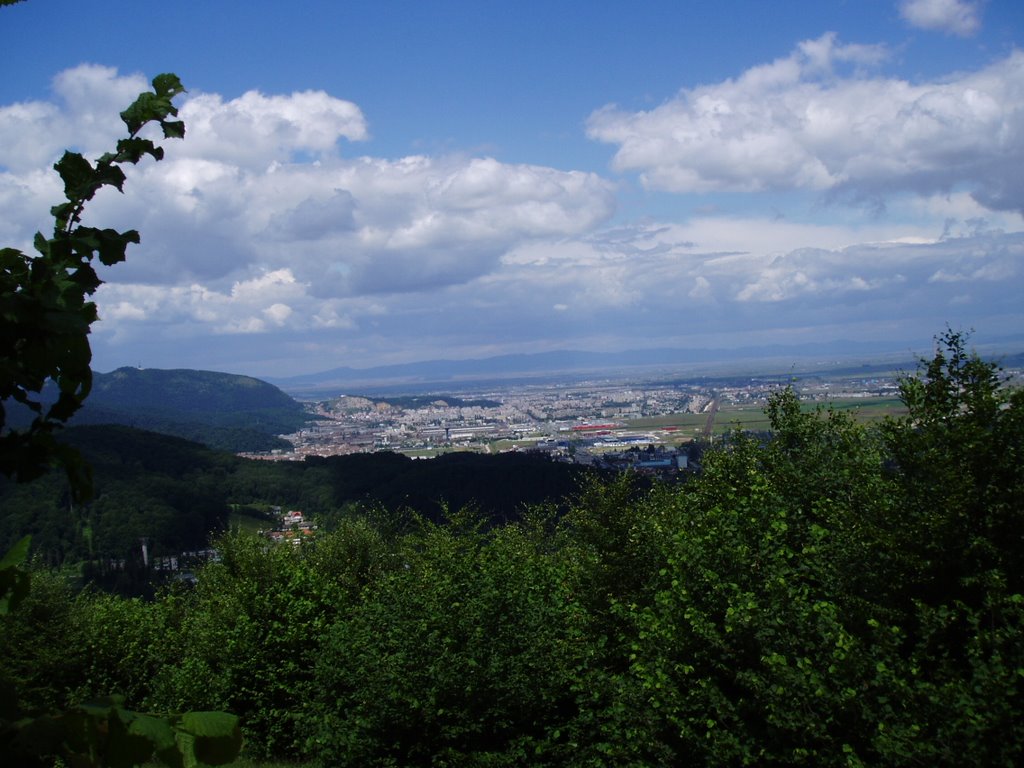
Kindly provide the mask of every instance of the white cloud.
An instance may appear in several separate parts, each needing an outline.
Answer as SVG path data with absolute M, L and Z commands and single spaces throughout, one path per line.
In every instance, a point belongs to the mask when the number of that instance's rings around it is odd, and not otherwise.
M 305 324 L 304 320 L 294 317 L 293 304 L 310 305 L 307 287 L 298 282 L 287 268 L 235 282 L 227 291 L 217 291 L 196 283 L 169 287 L 108 282 L 101 286 L 96 295 L 102 322 L 97 327 L 98 331 L 110 333 L 120 326 L 119 320 L 144 321 L 140 326 L 173 327 L 196 325 L 192 332 L 222 334 L 257 333 L 286 326 L 297 320 L 300 326 Z
M 706 277 L 699 275 L 694 280 L 693 287 L 689 290 L 687 295 L 692 299 L 699 300 L 710 298 L 711 293 L 711 287 L 710 283 Z
M 1024 211 L 1024 184 L 1016 170 L 1024 160 L 1024 53 L 1018 51 L 982 70 L 918 84 L 860 73 L 836 74 L 835 69 L 842 63 L 874 64 L 881 60 L 879 49 L 840 45 L 832 34 L 801 44 L 791 56 L 747 71 L 737 79 L 681 91 L 675 98 L 650 111 L 627 112 L 610 105 L 592 114 L 587 124 L 589 137 L 618 146 L 612 166 L 620 172 L 638 171 L 644 184 L 653 189 L 681 192 L 807 190 L 879 202 L 900 191 L 925 195 L 969 189 L 977 201 L 992 210 Z
M 438 289 L 428 284 L 402 294 L 323 298 L 312 285 L 283 270 L 255 274 L 217 290 L 202 286 L 103 285 L 98 296 L 102 318 L 95 337 L 102 347 L 127 349 L 144 342 L 147 350 L 189 342 L 235 359 L 246 348 L 256 360 L 285 355 L 289 345 L 300 345 L 306 370 L 405 359 L 424 359 L 558 348 L 702 345 L 710 332 L 730 345 L 792 333 L 814 339 L 812 328 L 888 328 L 885 334 L 929 336 L 947 322 L 965 327 L 1002 327 L 1003 318 L 1019 315 L 1019 287 L 1024 281 L 1024 234 L 985 231 L 962 237 L 916 236 L 916 242 L 894 242 L 893 233 L 911 239 L 906 229 L 880 222 L 858 230 L 736 218 L 702 219 L 682 224 L 639 224 L 575 237 L 532 240 L 509 250 L 493 267 L 471 279 Z M 786 242 L 833 242 L 833 247 L 773 248 Z M 725 241 L 736 250 L 715 249 Z
M 419 296 L 466 284 L 499 268 L 501 253 L 523 243 L 576 236 L 592 230 L 614 212 L 613 185 L 594 174 L 466 156 L 344 157 L 337 142 L 367 139 L 366 121 L 357 106 L 315 91 L 274 97 L 251 92 L 231 101 L 214 94 L 185 95 L 178 101 L 188 130 L 185 142 L 167 141 L 165 161 L 130 167 L 125 196 L 106 189 L 88 206 L 86 224 L 140 229 L 143 245 L 131 249 L 127 262 L 102 272 L 106 282 L 96 295 L 102 320 L 95 329 L 97 345 L 180 344 L 189 339 L 234 338 L 279 334 L 371 332 L 376 325 L 391 323 L 403 293 Z M 113 69 L 89 65 L 64 72 L 55 79 L 54 100 L 0 107 L 0 198 L 6 214 L 0 224 L 5 243 L 28 247 L 34 228 L 46 228 L 45 212 L 59 197 L 60 182 L 48 167 L 75 135 L 82 150 L 93 157 L 110 148 L 122 131 L 115 116 L 146 84 L 140 76 L 120 77 Z
M 914 314 L 941 315 L 954 296 L 938 283 L 970 283 L 978 299 L 969 309 L 982 315 L 1012 308 L 1024 276 L 1024 235 L 993 232 L 943 239 L 918 237 L 916 242 L 896 242 L 890 237 L 899 228 L 881 224 L 867 230 L 825 230 L 783 222 L 732 219 L 727 221 L 697 221 L 682 225 L 654 225 L 617 230 L 574 243 L 536 245 L 515 250 L 504 260 L 505 270 L 473 284 L 474 295 L 484 298 L 493 293 L 512 296 L 518 308 L 536 306 L 539 317 L 548 317 L 545 307 L 558 303 L 580 317 L 609 318 L 629 308 L 628 332 L 641 334 L 646 318 L 688 318 L 689 323 L 754 330 L 767 321 L 784 327 L 796 318 L 845 316 L 868 320 L 872 314 L 892 319 Z M 829 248 L 807 247 L 774 252 L 764 246 L 784 240 L 841 243 Z M 739 250 L 719 251 L 712 249 L 721 242 L 715 232 L 728 230 Z
M 195 115 L 185 142 L 167 142 L 167 160 L 131 168 L 125 195 L 103 192 L 89 205 L 86 224 L 140 229 L 142 240 L 125 263 L 104 271 L 94 341 L 97 363 L 170 364 L 233 370 L 285 374 L 297 369 L 260 367 L 300 361 L 305 370 L 380 361 L 586 346 L 646 346 L 703 335 L 755 337 L 795 329 L 923 325 L 925 337 L 945 324 L 1018 314 L 1024 248 L 1017 215 L 991 211 L 1018 199 L 1010 161 L 1019 156 L 1020 96 L 1009 81 L 1023 66 L 1016 54 L 986 70 L 922 87 L 863 75 L 885 57 L 882 48 L 843 45 L 828 36 L 802 44 L 793 56 L 751 70 L 735 81 L 695 90 L 650 113 L 594 116 L 590 129 L 634 131 L 623 145 L 652 186 L 689 189 L 811 188 L 822 192 L 870 195 L 890 186 L 921 192 L 891 200 L 890 217 L 832 216 L 831 223 L 710 211 L 682 220 L 608 223 L 615 210 L 615 186 L 596 174 L 466 155 L 352 156 L 338 142 L 365 139 L 365 121 L 357 106 L 323 94 L 248 95 L 232 100 L 209 94 L 183 98 L 182 113 Z M 3 244 L 28 243 L 61 190 L 49 166 L 59 151 L 46 133 L 45 152 L 31 142 L 34 132 L 72 131 L 89 106 L 57 92 L 54 101 L 0 108 L 0 133 L 26 153 L 15 157 L 0 141 L 0 233 Z M 140 83 L 102 68 L 83 68 L 58 79 L 130 99 Z M 119 132 L 97 119 L 89 130 L 100 153 Z M 1003 156 L 982 147 L 994 125 Z M 854 122 L 875 120 L 871 143 Z
M 64 145 L 59 138 L 53 139 L 50 129 L 59 119 L 59 110 L 55 105 L 37 102 L 29 102 L 0 107 L 0 166 L 16 171 L 28 170 L 52 161 L 52 157 L 59 147 Z
M 912 26 L 930 30 L 936 30 L 965 37 L 975 34 L 980 29 L 980 3 L 969 0 L 902 0 L 899 5 L 901 16 Z
M 366 122 L 358 106 L 318 91 L 274 96 L 251 92 L 229 100 L 215 94 L 187 94 L 178 101 L 188 130 L 184 142 L 166 141 L 166 160 L 129 169 L 128 195 L 105 190 L 89 205 L 89 224 L 141 230 L 144 245 L 104 278 L 136 284 L 175 285 L 201 284 L 219 292 L 254 275 L 286 268 L 324 299 L 406 291 L 462 283 L 492 268 L 503 251 L 525 239 L 576 235 L 601 223 L 614 212 L 613 185 L 594 174 L 466 156 L 342 157 L 338 141 L 367 139 Z M 109 148 L 119 134 L 115 114 L 146 85 L 140 76 L 121 78 L 110 68 L 82 66 L 56 77 L 57 100 L 0 108 L 0 160 L 9 170 L 0 174 L 0 200 L 17 200 L 25 210 L 46 211 L 59 193 L 59 180 L 44 189 L 40 184 L 67 134 L 96 117 L 89 144 L 96 154 Z M 33 230 L 30 218 L 19 216 L 5 236 L 28 243 Z M 115 116 L 101 126 L 98 115 Z M 324 315 L 326 325 L 340 322 Z
M 148 82 L 140 75 L 120 76 L 115 68 L 86 64 L 60 73 L 52 80 L 56 102 L 32 101 L 0 107 L 0 167 L 16 173 L 22 173 L 51 165 L 68 147 L 94 154 L 112 148 L 111 140 L 124 129 L 119 114 L 140 92 L 148 88 Z
M 305 152 L 329 156 L 334 154 L 339 140 L 360 141 L 368 138 L 368 129 L 362 112 L 355 104 L 332 97 L 321 91 L 306 91 L 283 96 L 267 96 L 255 91 L 250 91 L 237 98 L 226 101 L 217 94 L 201 94 L 187 99 L 180 110 L 180 118 L 186 122 L 188 137 L 186 147 L 179 155 L 200 157 L 238 165 L 264 167 L 274 161 L 288 162 L 296 153 Z

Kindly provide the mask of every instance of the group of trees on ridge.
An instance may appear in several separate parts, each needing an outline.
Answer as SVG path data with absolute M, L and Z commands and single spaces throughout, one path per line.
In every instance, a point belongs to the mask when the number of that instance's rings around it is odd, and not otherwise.
M 534 454 L 483 455 L 456 452 L 425 463 L 394 453 L 357 454 L 283 462 L 244 459 L 180 439 L 115 425 L 67 428 L 63 437 L 90 463 L 93 475 L 93 496 L 88 502 L 72 503 L 66 478 L 55 472 L 24 485 L 0 479 L 0 551 L 5 551 L 26 534 L 32 534 L 34 556 L 52 566 L 74 569 L 107 561 L 125 561 L 139 567 L 114 579 L 134 594 L 145 589 L 152 574 L 141 571 L 140 539 L 146 538 L 150 555 L 166 556 L 209 547 L 211 537 L 227 530 L 232 520 L 268 529 L 277 524 L 270 507 L 300 510 L 328 529 L 358 505 L 376 505 L 394 514 L 406 510 L 439 522 L 444 509 L 476 504 L 495 525 L 516 518 L 525 505 L 558 500 L 574 491 L 587 470 Z
M 74 425 L 120 424 L 200 442 L 213 448 L 235 452 L 259 452 L 292 447 L 278 435 L 296 432 L 308 423 L 310 418 L 302 405 L 273 385 L 250 377 L 209 371 L 121 368 L 109 373 L 93 373 L 88 399 L 67 422 Z M 21 430 L 32 424 L 33 412 L 27 407 L 16 407 L 16 403 L 7 403 L 6 427 Z M 49 385 L 42 390 L 42 402 L 51 403 L 57 399 L 57 387 Z
M 704 472 L 686 483 L 638 489 L 626 478 L 586 483 L 562 511 L 537 505 L 507 525 L 487 525 L 477 509 L 452 509 L 441 523 L 372 506 L 354 509 L 304 547 L 273 546 L 255 536 L 228 535 L 218 543 L 223 559 L 202 569 L 193 588 L 169 589 L 150 602 L 70 589 L 56 575 L 40 572 L 24 609 L 3 618 L 0 679 L 16 680 L 35 707 L 62 707 L 100 692 L 119 692 L 141 710 L 221 709 L 240 715 L 250 754 L 331 765 L 861 765 L 1012 766 L 1024 761 L 1024 391 L 1006 388 L 996 367 L 967 352 L 962 335 L 948 331 L 934 359 L 900 386 L 908 416 L 867 427 L 836 411 L 802 409 L 794 391 L 781 389 L 768 403 L 772 437 L 733 434 L 727 444 L 704 455 Z

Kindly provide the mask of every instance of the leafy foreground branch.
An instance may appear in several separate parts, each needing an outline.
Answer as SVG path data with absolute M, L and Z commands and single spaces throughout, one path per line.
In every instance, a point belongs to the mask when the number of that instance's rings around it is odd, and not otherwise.
M 55 228 L 50 239 L 37 232 L 33 243 L 38 255 L 31 256 L 13 248 L 0 248 L 0 471 L 24 481 L 43 474 L 55 460 L 66 468 L 75 497 L 87 497 L 90 490 L 88 469 L 74 451 L 54 440 L 54 433 L 81 407 L 92 385 L 91 352 L 87 334 L 97 318 L 96 305 L 88 299 L 102 283 L 93 265 L 95 259 L 107 267 L 125 260 L 127 246 L 140 240 L 138 232 L 83 226 L 84 207 L 104 187 L 110 186 L 122 191 L 126 177 L 120 165 L 136 164 L 146 156 L 161 161 L 164 150 L 140 134 L 150 123 L 158 124 L 165 138 L 183 138 L 185 129 L 171 100 L 185 90 L 174 74 L 162 74 L 153 79 L 153 91 L 141 94 L 121 115 L 129 134 L 118 141 L 114 152 L 102 155 L 93 165 L 79 153 L 66 152 L 54 167 L 64 183 L 65 201 L 51 208 Z M 16 404 L 28 409 L 34 417 L 27 430 L 6 430 L 8 408 Z M 40 395 L 48 381 L 56 386 L 56 400 L 50 403 Z
M 84 206 L 106 185 L 121 190 L 126 179 L 121 164 L 136 164 L 147 155 L 162 160 L 163 149 L 141 135 L 148 124 L 158 124 L 165 138 L 183 138 L 185 129 L 171 100 L 185 90 L 176 76 L 167 73 L 153 79 L 153 91 L 141 94 L 121 115 L 129 135 L 117 142 L 115 152 L 104 154 L 93 164 L 77 153 L 66 152 L 54 167 L 64 183 L 65 201 L 50 209 L 55 221 L 52 238 L 36 234 L 34 257 L 12 248 L 0 249 L 0 470 L 22 482 L 38 477 L 54 463 L 65 466 L 74 500 L 86 499 L 91 493 L 91 472 L 74 450 L 56 441 L 55 432 L 80 408 L 93 382 L 88 331 L 97 317 L 95 304 L 88 299 L 102 283 L 93 266 L 94 258 L 108 266 L 124 261 L 127 245 L 139 242 L 139 233 L 83 226 Z M 183 715 L 153 716 L 128 710 L 122 697 L 89 698 L 35 697 L 37 687 L 61 686 L 62 678 L 36 680 L 33 669 L 11 675 L 12 666 L 28 655 L 51 652 L 34 632 L 18 634 L 19 622 L 33 623 L 37 615 L 23 605 L 35 599 L 37 607 L 53 608 L 34 594 L 24 565 L 30 542 L 26 537 L 0 560 L 0 618 L 5 622 L 2 637 L 4 674 L 0 675 L 0 750 L 6 766 L 52 765 L 55 758 L 73 766 L 134 766 L 156 759 L 175 768 L 234 761 L 242 744 L 237 716 L 219 712 L 189 712 Z M 34 416 L 26 430 L 5 429 L 8 408 L 13 405 L 27 408 Z M 48 382 L 56 386 L 56 398 L 52 403 L 41 395 Z M 68 649 L 77 657 L 88 653 L 88 644 Z
M 738 434 L 705 459 L 704 475 L 682 486 L 640 492 L 626 481 L 584 487 L 565 516 L 535 508 L 518 524 L 488 529 L 464 511 L 445 525 L 415 524 L 369 509 L 304 547 L 274 547 L 255 537 L 233 536 L 221 541 L 222 562 L 207 566 L 194 589 L 169 591 L 150 604 L 97 594 L 72 595 L 55 577 L 40 573 L 24 607 L 6 619 L 0 676 L 18 681 L 36 701 L 72 704 L 104 691 L 121 691 L 128 706 L 149 710 L 222 709 L 240 714 L 249 753 L 328 766 L 593 766 L 616 765 L 1012 766 L 1024 763 L 1024 393 L 1003 386 L 998 369 L 966 351 L 962 335 L 948 332 L 918 376 L 901 382 L 909 416 L 871 429 L 829 410 L 806 413 L 791 390 L 778 393 L 767 407 L 775 435 L 769 442 Z

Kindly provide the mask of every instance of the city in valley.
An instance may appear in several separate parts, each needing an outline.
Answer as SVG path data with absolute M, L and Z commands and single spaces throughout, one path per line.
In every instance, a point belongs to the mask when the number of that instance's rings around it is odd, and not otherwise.
M 862 372 L 838 371 L 832 375 L 734 376 L 715 378 L 549 380 L 496 384 L 465 384 L 398 396 L 343 394 L 306 401 L 311 420 L 307 428 L 286 437 L 295 448 L 261 458 L 286 459 L 388 450 L 424 459 L 454 450 L 493 453 L 528 450 L 545 452 L 561 460 L 585 464 L 628 463 L 671 470 L 685 468 L 693 446 L 707 444 L 731 429 L 766 430 L 770 426 L 764 411 L 769 395 L 787 386 L 795 387 L 804 403 L 847 410 L 858 420 L 874 421 L 903 411 L 898 396 L 898 372 L 866 370 Z

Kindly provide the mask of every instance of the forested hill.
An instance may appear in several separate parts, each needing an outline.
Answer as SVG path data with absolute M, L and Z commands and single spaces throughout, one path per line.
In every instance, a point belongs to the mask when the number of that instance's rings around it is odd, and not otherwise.
M 137 552 L 139 538 L 146 537 L 154 554 L 170 554 L 204 547 L 212 535 L 227 528 L 231 511 L 257 515 L 273 506 L 301 510 L 329 528 L 364 507 L 399 512 L 411 510 L 430 520 L 441 521 L 446 513 L 472 506 L 487 516 L 485 523 L 502 523 L 516 519 L 524 506 L 559 501 L 579 490 L 584 470 L 537 455 L 511 454 L 494 455 L 450 454 L 431 460 L 416 460 L 394 453 L 361 454 L 287 462 L 249 460 L 174 437 L 117 425 L 94 425 L 67 428 L 62 438 L 80 450 L 94 470 L 94 500 L 73 510 L 68 501 L 66 477 L 57 471 L 26 485 L 0 477 L 0 551 L 4 551 L 25 534 L 33 534 L 33 551 L 48 563 L 56 564 L 98 558 L 123 558 Z
M 73 420 L 74 424 L 121 424 L 181 437 L 221 449 L 235 451 L 256 451 L 287 447 L 287 443 L 275 436 L 296 431 L 308 420 L 302 406 L 275 386 L 251 377 L 216 372 L 181 369 L 174 370 L 125 368 L 106 373 L 95 373 L 91 393 L 85 405 Z

